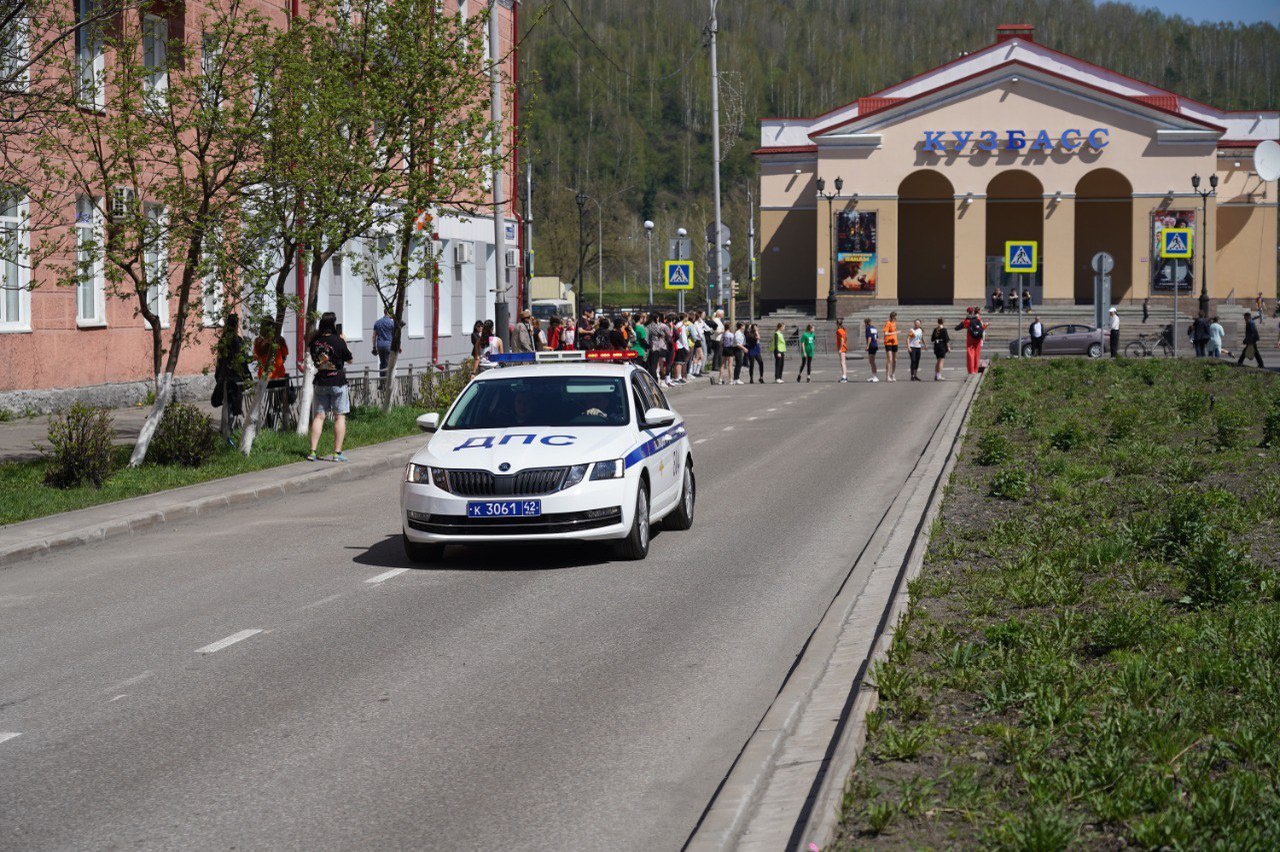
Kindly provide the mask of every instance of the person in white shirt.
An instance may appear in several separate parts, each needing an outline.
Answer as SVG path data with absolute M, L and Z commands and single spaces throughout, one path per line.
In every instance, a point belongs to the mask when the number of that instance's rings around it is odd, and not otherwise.
M 1110 353 L 1112 358 L 1118 358 L 1120 331 L 1120 323 L 1117 311 L 1115 307 L 1111 307 L 1109 311 L 1110 322 L 1109 320 Z
M 1044 327 L 1039 315 L 1036 315 L 1029 329 L 1031 350 L 1032 357 L 1040 357 L 1042 353 L 1042 349 L 1044 337 Z
M 740 375 L 746 350 L 746 346 L 745 327 L 743 322 L 739 321 L 734 331 L 734 351 L 733 355 L 734 359 L 734 384 L 738 385 L 742 385 Z
M 921 381 L 918 374 L 923 345 L 923 330 L 921 321 L 917 319 L 913 323 L 912 327 L 908 332 L 908 351 L 910 362 L 910 381 Z
M 723 339 L 726 329 L 723 319 L 723 310 L 717 309 L 708 325 L 708 355 L 711 361 L 711 370 L 716 373 L 720 372 L 723 360 Z

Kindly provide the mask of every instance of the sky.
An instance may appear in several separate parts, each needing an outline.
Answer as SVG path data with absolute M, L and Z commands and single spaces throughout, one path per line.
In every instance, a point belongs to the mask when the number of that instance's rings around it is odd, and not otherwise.
M 1211 2 L 1204 0 L 1163 0 L 1159 2 L 1148 2 L 1144 0 L 1122 0 L 1128 4 L 1143 8 L 1152 8 L 1171 15 L 1177 15 L 1199 22 L 1267 22 L 1280 26 L 1280 0 L 1215 0 Z

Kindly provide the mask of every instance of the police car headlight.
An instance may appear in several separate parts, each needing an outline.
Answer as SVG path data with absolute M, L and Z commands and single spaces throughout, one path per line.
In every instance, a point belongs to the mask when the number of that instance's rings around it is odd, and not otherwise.
M 571 466 L 568 470 L 560 490 L 566 490 L 578 484 L 582 481 L 591 465 L 583 464 Z
M 443 490 L 452 493 L 448 471 L 440 468 L 430 467 L 431 479 L 434 485 Z
M 622 478 L 625 471 L 624 461 L 621 458 L 616 460 L 597 462 L 593 466 L 590 478 L 591 481 L 604 480 Z
M 424 484 L 429 481 L 429 467 L 411 463 L 406 466 L 404 481 L 407 483 Z

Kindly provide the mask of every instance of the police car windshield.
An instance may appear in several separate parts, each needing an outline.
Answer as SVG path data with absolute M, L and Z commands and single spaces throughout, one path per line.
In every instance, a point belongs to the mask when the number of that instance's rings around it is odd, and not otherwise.
M 496 378 L 474 382 L 467 388 L 442 428 L 463 430 L 520 427 L 561 427 L 622 426 L 630 422 L 624 380 L 618 377 L 573 375 Z

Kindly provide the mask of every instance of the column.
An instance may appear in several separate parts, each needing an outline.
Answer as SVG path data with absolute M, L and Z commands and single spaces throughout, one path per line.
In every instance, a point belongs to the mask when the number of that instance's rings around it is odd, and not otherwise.
M 955 221 L 953 276 L 955 302 L 972 306 L 985 304 L 986 282 L 985 240 L 986 234 L 986 194 L 957 195 L 954 203 Z
M 1042 299 L 1047 303 L 1060 303 L 1073 304 L 1075 299 L 1075 195 L 1066 193 L 1059 195 L 1045 195 L 1043 242 L 1041 250 L 1044 289 Z

